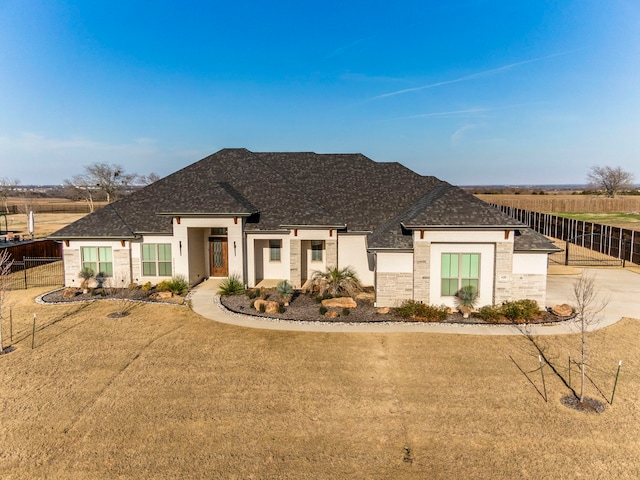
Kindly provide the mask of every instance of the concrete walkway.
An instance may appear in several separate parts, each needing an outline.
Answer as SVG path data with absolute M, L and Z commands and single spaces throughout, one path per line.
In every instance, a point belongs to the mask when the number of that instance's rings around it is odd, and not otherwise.
M 210 278 L 194 288 L 190 294 L 192 309 L 201 316 L 220 322 L 243 327 L 290 331 L 323 332 L 365 332 L 369 333 L 418 332 L 483 335 L 521 335 L 525 333 L 535 335 L 551 335 L 577 333 L 578 329 L 573 321 L 550 325 L 515 326 L 509 325 L 468 325 L 429 323 L 404 323 L 400 322 L 378 323 L 295 322 L 283 320 L 274 320 L 232 313 L 222 307 L 216 294 L 219 280 Z M 602 319 L 594 329 L 599 329 L 614 324 L 624 317 L 640 319 L 640 272 L 617 268 L 598 269 L 584 268 L 584 273 L 594 276 L 600 296 L 609 299 L 608 305 L 603 312 Z M 547 284 L 547 306 L 566 303 L 571 304 L 573 283 L 578 275 L 576 269 L 571 269 L 565 274 L 548 275 Z

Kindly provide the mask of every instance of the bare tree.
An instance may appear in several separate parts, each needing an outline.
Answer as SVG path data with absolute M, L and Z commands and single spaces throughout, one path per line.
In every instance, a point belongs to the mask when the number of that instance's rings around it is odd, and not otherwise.
M 134 173 L 126 173 L 121 165 L 96 162 L 84 167 L 85 173 L 64 181 L 64 183 L 74 190 L 78 194 L 89 203 L 91 209 L 97 192 L 103 193 L 108 203 L 116 200 L 123 192 L 125 188 L 133 184 L 140 177 Z
M 580 332 L 580 362 L 581 376 L 579 400 L 582 404 L 584 400 L 585 370 L 588 362 L 587 341 L 587 334 L 601 319 L 601 313 L 608 303 L 608 299 L 601 298 L 597 290 L 594 277 L 583 273 L 574 283 L 573 288 L 574 299 L 576 303 L 575 308 L 577 324 Z
M 632 173 L 625 171 L 620 167 L 601 166 L 593 166 L 587 175 L 590 185 L 594 188 L 604 191 L 607 196 L 613 198 L 618 193 L 623 190 L 633 189 L 633 181 L 634 177 Z
M 0 354 L 4 353 L 4 349 L 2 335 L 2 320 L 4 316 L 9 286 L 9 281 L 12 268 L 13 260 L 11 259 L 11 255 L 7 249 L 4 249 L 0 254 Z
M 20 183 L 20 180 L 16 178 L 8 178 L 4 177 L 0 179 L 0 201 L 2 201 L 5 213 L 9 213 L 8 204 L 8 198 L 15 192 L 16 188 Z
M 153 172 L 151 172 L 151 173 L 145 176 L 140 176 L 139 180 L 141 184 L 146 185 L 148 185 L 157 181 L 161 178 L 160 176 Z
M 87 202 L 91 213 L 94 211 L 94 196 L 97 191 L 97 188 L 95 184 L 89 176 L 85 174 L 86 175 L 75 175 L 70 179 L 66 179 L 62 182 L 65 189 L 74 199 L 79 198 Z

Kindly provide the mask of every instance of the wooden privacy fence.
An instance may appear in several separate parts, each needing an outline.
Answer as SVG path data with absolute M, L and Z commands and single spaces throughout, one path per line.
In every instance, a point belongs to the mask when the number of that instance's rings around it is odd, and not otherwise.
M 640 264 L 640 232 L 632 230 L 562 217 L 553 214 L 537 212 L 508 206 L 492 204 L 496 208 L 527 225 L 538 232 L 544 235 L 566 241 L 566 251 L 567 255 L 565 263 L 569 264 L 569 254 L 570 246 L 574 245 L 618 260 L 623 266 L 627 261 L 636 264 Z M 594 256 L 594 263 L 597 256 Z
M 11 255 L 11 259 L 15 261 L 22 261 L 26 257 L 62 257 L 62 244 L 51 240 L 35 240 L 31 241 L 25 241 L 16 243 L 6 242 L 0 242 L 0 249 L 5 249 L 9 251 Z

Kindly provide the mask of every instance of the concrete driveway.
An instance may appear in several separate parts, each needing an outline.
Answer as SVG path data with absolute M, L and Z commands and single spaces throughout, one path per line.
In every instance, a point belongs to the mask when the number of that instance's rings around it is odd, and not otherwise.
M 525 333 L 536 335 L 551 335 L 577 333 L 578 329 L 573 321 L 558 324 L 521 327 L 508 325 L 459 325 L 432 323 L 348 323 L 296 322 L 280 320 L 272 320 L 231 313 L 221 307 L 216 295 L 218 280 L 210 279 L 195 287 L 190 294 L 192 308 L 196 313 L 216 321 L 244 327 L 291 331 L 326 332 L 366 332 L 370 333 L 411 332 L 421 332 L 482 335 L 521 335 Z M 584 268 L 584 274 L 595 276 L 598 292 L 604 298 L 610 299 L 602 314 L 602 319 L 593 329 L 603 328 L 617 322 L 624 317 L 640 319 L 640 273 L 626 269 L 616 268 L 608 269 Z M 574 273 L 562 275 L 549 275 L 547 282 L 547 306 L 566 303 L 573 304 L 573 285 L 578 275 Z

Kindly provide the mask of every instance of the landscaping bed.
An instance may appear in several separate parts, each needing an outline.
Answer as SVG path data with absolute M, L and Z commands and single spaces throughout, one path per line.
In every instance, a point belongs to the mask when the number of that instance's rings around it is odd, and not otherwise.
M 297 290 L 288 306 L 281 306 L 279 313 L 268 313 L 257 310 L 251 305 L 255 299 L 246 294 L 232 295 L 222 295 L 220 300 L 222 305 L 232 312 L 260 317 L 273 318 L 296 321 L 321 322 L 343 322 L 347 323 L 370 322 L 418 322 L 441 323 L 478 324 L 503 324 L 524 323 L 535 324 L 552 323 L 566 320 L 568 317 L 560 317 L 548 311 L 542 311 L 526 321 L 514 321 L 502 316 L 492 321 L 486 321 L 475 313 L 466 318 L 458 312 L 450 311 L 442 318 L 435 320 L 417 316 L 403 317 L 393 308 L 389 309 L 387 313 L 379 313 L 386 311 L 373 306 L 372 300 L 355 299 L 357 307 L 349 309 L 347 315 L 345 309 L 332 307 L 325 309 L 329 311 L 335 311 L 339 316 L 331 318 L 321 313 L 322 304 L 315 298 Z M 278 301 L 278 297 L 273 289 L 262 293 L 265 300 Z

